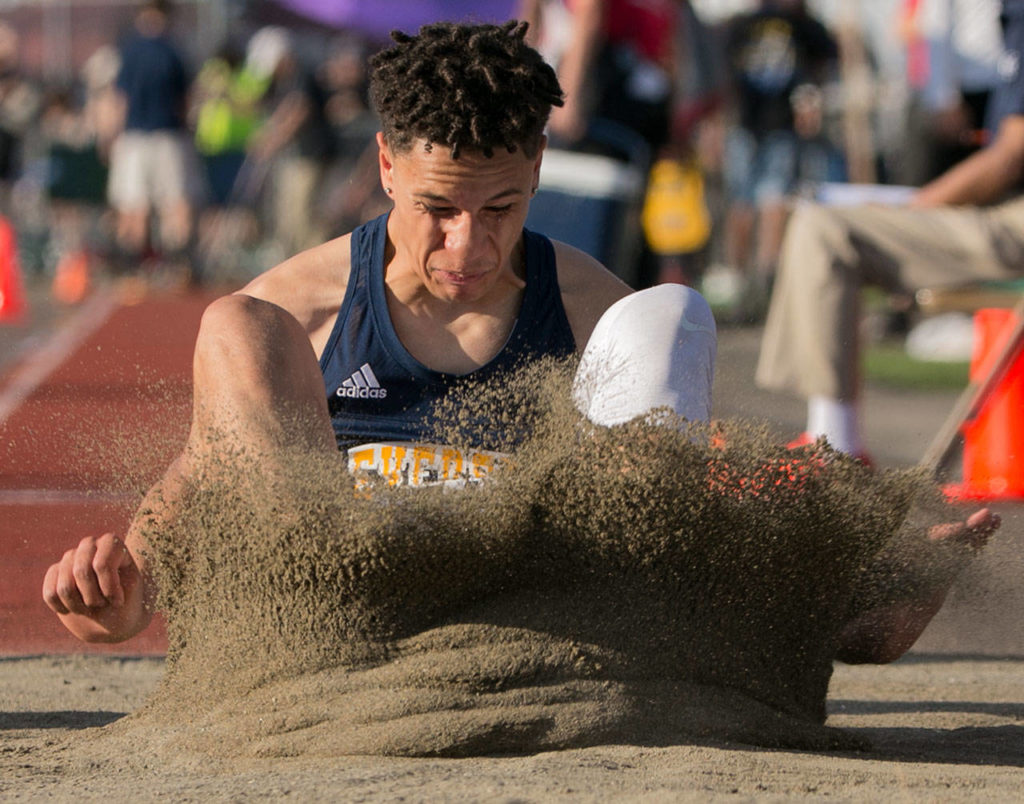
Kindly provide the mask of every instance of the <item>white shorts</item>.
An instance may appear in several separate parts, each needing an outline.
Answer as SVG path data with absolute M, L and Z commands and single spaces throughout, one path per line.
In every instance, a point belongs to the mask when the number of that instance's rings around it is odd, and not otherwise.
M 713 373 L 717 342 L 715 321 L 708 304 L 698 292 L 682 284 L 662 284 L 629 295 L 612 305 L 599 320 L 582 356 L 574 386 L 576 405 L 594 423 L 607 426 L 623 423 L 657 408 L 667 408 L 688 421 L 705 422 L 710 419 Z
M 113 207 L 121 211 L 135 211 L 166 206 L 190 199 L 195 180 L 193 176 L 194 161 L 191 157 L 191 146 L 185 134 L 168 131 L 143 132 L 134 130 L 123 132 L 114 142 L 111 149 L 108 185 L 108 198 Z

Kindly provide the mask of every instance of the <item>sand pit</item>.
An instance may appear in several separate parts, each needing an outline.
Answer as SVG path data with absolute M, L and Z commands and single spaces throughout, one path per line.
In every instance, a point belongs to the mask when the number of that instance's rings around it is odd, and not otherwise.
M 827 453 L 808 456 L 798 465 L 763 432 L 735 423 L 720 434 L 636 424 L 594 432 L 567 420 L 567 400 L 551 393 L 534 425 L 538 434 L 492 482 L 462 491 L 353 488 L 339 481 L 338 463 L 282 460 L 273 474 L 243 470 L 228 485 L 213 471 L 192 498 L 181 533 L 156 542 L 173 647 L 162 680 L 143 706 L 125 719 L 164 670 L 157 664 L 92 660 L 76 669 L 48 660 L 6 664 L 3 671 L 97 675 L 136 672 L 130 704 L 37 715 L 53 705 L 14 703 L 6 728 L 13 741 L 3 761 L 19 791 L 67 794 L 70 784 L 99 798 L 141 780 L 155 797 L 305 796 L 524 797 L 742 793 L 873 795 L 894 784 L 908 791 L 1017 790 L 1021 763 L 1021 680 L 1017 663 L 968 662 L 985 684 L 985 706 L 961 713 L 949 674 L 959 663 L 911 662 L 892 668 L 841 668 L 827 704 L 836 634 L 868 594 L 885 596 L 895 574 L 925 587 L 955 557 L 946 549 L 922 551 L 926 527 L 944 515 L 919 477 L 909 472 L 868 473 Z M 902 672 L 926 692 L 921 704 L 893 705 L 871 685 L 872 674 Z M 957 763 L 969 749 L 992 768 L 926 767 L 920 763 Z
M 1024 660 L 960 658 L 925 653 L 886 667 L 838 665 L 831 684 L 829 722 L 872 741 L 875 747 L 867 752 L 804 752 L 719 743 L 654 747 L 623 743 L 515 756 L 450 759 L 352 756 L 219 759 L 174 749 L 173 735 L 161 751 L 126 749 L 114 755 L 102 733 L 145 700 L 159 684 L 165 668 L 161 660 L 101 657 L 33 658 L 0 661 L 0 794 L 6 800 L 144 801 L 333 800 L 494 800 L 498 801 L 713 800 L 891 800 L 900 798 L 935 801 L 1018 801 L 1024 776 Z

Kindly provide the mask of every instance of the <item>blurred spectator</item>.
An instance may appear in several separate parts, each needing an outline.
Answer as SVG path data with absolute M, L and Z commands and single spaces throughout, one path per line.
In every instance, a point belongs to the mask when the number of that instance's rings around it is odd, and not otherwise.
M 337 38 L 331 43 L 328 55 L 322 67 L 322 81 L 327 97 L 326 104 L 326 114 L 329 124 L 337 136 L 342 136 L 350 124 L 357 122 L 367 122 L 369 117 L 373 117 L 369 107 L 367 67 L 368 47 L 357 35 L 345 35 Z
M 17 32 L 6 23 L 0 22 L 0 215 L 11 215 L 9 193 L 13 182 L 17 179 L 22 168 L 22 155 L 21 150 L 23 138 L 35 121 L 40 107 L 40 96 L 38 90 L 21 73 L 19 58 L 19 38 Z
M 92 285 L 96 255 L 110 252 L 112 229 L 107 201 L 109 150 L 121 127 L 121 104 L 116 82 L 120 61 L 116 48 L 105 44 L 92 53 L 82 66 L 79 84 L 73 89 L 60 89 L 50 94 L 41 119 L 40 131 L 47 166 L 45 188 L 48 211 L 47 265 L 53 268 L 52 294 L 61 303 L 75 304 L 84 298 Z
M 641 219 L 650 255 L 642 277 L 651 283 L 674 282 L 698 287 L 702 279 L 712 227 L 712 216 L 705 188 L 706 153 L 702 148 L 704 127 L 711 114 L 717 110 L 723 98 L 724 82 L 722 78 L 720 44 L 715 33 L 699 19 L 688 1 L 679 3 L 674 39 L 674 63 L 669 142 L 657 153 L 650 173 Z
M 844 154 L 826 134 L 823 127 L 824 119 L 824 94 L 820 87 L 813 84 L 803 84 L 794 89 L 790 99 L 793 111 L 793 127 L 796 140 L 797 154 L 794 178 L 794 189 L 797 195 L 806 198 L 813 198 L 822 183 L 846 182 L 849 178 Z M 778 255 L 778 239 L 769 261 L 774 264 Z
M 193 198 L 195 194 L 195 159 L 186 127 L 186 98 L 189 82 L 183 60 L 168 34 L 169 18 L 172 8 L 170 0 L 146 0 L 136 13 L 134 34 L 122 46 L 117 86 L 123 97 L 123 129 L 112 145 L 110 159 L 109 198 L 118 215 L 117 238 L 127 268 L 138 268 L 148 247 L 157 247 L 165 260 L 175 268 L 193 270 L 187 254 L 192 235 Z M 156 212 L 159 223 L 157 243 L 149 243 L 149 219 L 152 211 Z
M 346 232 L 383 212 L 390 204 L 377 179 L 377 149 L 375 135 L 380 123 L 369 105 L 367 68 L 368 48 L 366 42 L 352 34 L 346 34 L 332 42 L 322 70 L 322 82 L 327 96 L 325 111 L 333 142 L 333 156 L 326 175 L 319 205 L 323 212 L 328 236 Z
M 255 75 L 244 66 L 242 53 L 231 44 L 226 44 L 203 64 L 192 85 L 190 118 L 195 130 L 195 143 L 202 160 L 210 200 L 214 206 L 223 206 L 229 203 L 250 142 L 260 124 L 259 104 L 268 87 L 267 79 Z
M 591 122 L 596 119 L 614 122 L 637 133 L 653 152 L 667 141 L 675 64 L 674 46 L 680 7 L 678 0 L 522 0 L 519 16 L 531 23 L 533 41 L 556 67 L 565 98 L 565 104 L 552 110 L 548 131 L 556 145 L 575 145 L 586 139 Z
M 121 128 L 120 102 L 116 82 L 120 61 L 117 51 L 108 45 L 96 50 L 82 66 L 77 86 L 58 87 L 48 93 L 40 119 L 40 128 L 47 152 L 48 166 L 47 186 L 49 197 L 54 200 L 98 206 L 106 202 L 107 166 L 110 149 Z
M 796 392 L 807 398 L 807 429 L 794 443 L 807 443 L 823 436 L 835 448 L 857 456 L 864 448 L 858 415 L 860 302 L 863 286 L 869 283 L 893 292 L 912 294 L 921 287 L 947 287 L 982 280 L 1019 279 L 1024 271 L 1024 103 L 1024 0 L 1002 0 L 1006 62 L 987 108 L 987 128 L 995 134 L 985 146 L 914 193 L 905 207 L 876 205 L 828 206 L 808 203 L 798 207 L 788 225 L 755 378 L 761 387 Z
M 97 150 L 95 130 L 83 107 L 76 103 L 71 88 L 52 90 L 47 96 L 40 119 L 39 131 L 45 153 L 46 173 L 45 188 L 48 216 L 48 262 L 53 268 L 53 295 L 62 303 L 73 304 L 82 300 L 90 288 L 91 277 L 89 232 L 91 220 L 98 216 L 104 202 L 108 171 Z
M 840 183 L 848 181 L 847 161 L 843 152 L 824 131 L 824 93 L 818 85 L 808 83 L 796 87 L 790 96 L 793 118 L 792 138 L 787 144 L 792 148 L 791 163 L 787 168 L 787 180 L 779 198 L 772 198 L 760 212 L 757 240 L 757 268 L 752 272 L 749 266 L 744 266 L 744 272 L 730 266 L 719 266 L 705 278 L 703 289 L 711 302 L 719 309 L 721 318 L 728 317 L 735 322 L 753 323 L 761 320 L 766 313 L 785 226 L 794 205 L 799 199 L 814 199 L 824 183 Z M 734 253 L 736 244 L 725 242 L 729 253 Z
M 639 175 L 634 198 L 615 198 L 623 208 L 621 225 L 607 253 L 594 253 L 634 287 L 644 287 L 668 277 L 694 282 L 699 264 L 693 257 L 704 228 L 703 181 L 687 142 L 695 122 L 707 112 L 708 70 L 697 75 L 697 67 L 706 68 L 704 42 L 693 37 L 699 23 L 687 0 L 521 0 L 519 16 L 531 23 L 530 40 L 556 68 L 566 103 L 552 110 L 548 128 L 551 147 L 606 155 L 628 163 Z M 669 237 L 667 222 L 696 214 L 699 218 L 696 237 Z M 655 162 L 657 184 L 650 199 L 646 197 Z M 639 227 L 644 205 L 647 210 L 645 226 Z
M 256 32 L 249 43 L 247 65 L 256 75 L 266 77 L 270 82 L 264 105 L 266 115 L 262 126 L 250 142 L 249 153 L 262 170 L 268 170 L 271 180 L 264 185 L 269 192 L 269 225 L 277 244 L 287 257 L 324 240 L 324 224 L 315 203 L 325 166 L 331 154 L 331 138 L 325 115 L 325 94 L 314 76 L 298 58 L 289 32 L 282 27 L 268 26 Z
M 195 143 L 203 168 L 208 201 L 199 216 L 198 249 L 195 258 L 199 264 L 198 271 L 208 280 L 215 274 L 238 273 L 237 259 L 241 250 L 257 242 L 259 226 L 253 207 L 259 187 L 251 163 L 247 163 L 247 150 L 260 124 L 260 102 L 269 85 L 269 76 L 258 76 L 245 66 L 241 50 L 228 42 L 203 64 L 192 85 L 189 118 L 195 132 Z
M 736 312 L 741 319 L 757 319 L 765 301 L 787 213 L 787 201 L 795 188 L 800 145 L 795 130 L 791 95 L 799 85 L 823 83 L 837 56 L 836 42 L 821 22 L 809 15 L 802 0 L 761 0 L 756 10 L 728 20 L 725 47 L 731 71 L 736 119 L 725 133 L 724 174 L 727 203 L 724 237 L 726 270 L 738 275 L 743 292 Z M 757 250 L 751 265 L 751 256 L 756 242 Z
M 982 128 L 989 95 L 999 79 L 999 66 L 1002 49 L 999 0 L 904 0 L 904 33 L 908 51 L 908 79 L 912 89 L 911 101 L 908 105 L 906 147 L 901 151 L 895 172 L 898 183 L 919 186 L 968 156 L 983 144 Z
M 673 154 L 666 153 L 654 162 L 651 170 L 641 218 L 645 238 L 651 251 L 654 283 L 672 282 L 696 287 L 701 277 L 703 265 L 701 252 L 708 241 L 711 231 L 711 217 L 705 200 L 704 179 L 701 169 L 693 155 L 687 150 L 681 149 Z
M 105 163 L 109 162 L 110 149 L 122 126 L 122 111 L 120 95 L 117 85 L 117 78 L 120 68 L 120 55 L 117 49 L 110 45 L 103 45 L 96 49 L 82 65 L 81 80 L 85 94 L 82 108 L 85 124 L 91 132 L 98 156 Z

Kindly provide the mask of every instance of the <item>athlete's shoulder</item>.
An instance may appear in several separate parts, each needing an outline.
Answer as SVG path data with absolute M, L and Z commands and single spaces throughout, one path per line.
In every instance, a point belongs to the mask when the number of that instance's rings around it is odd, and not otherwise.
M 629 286 L 593 257 L 570 245 L 557 241 L 552 241 L 555 254 L 558 283 L 564 308 L 579 351 L 583 350 L 597 321 L 610 306 L 633 291 Z
M 236 293 L 274 304 L 292 315 L 306 331 L 315 348 L 325 340 L 345 296 L 350 268 L 350 235 L 344 235 L 295 255 L 256 277 Z
M 254 278 L 238 292 L 279 305 L 301 320 L 308 314 L 308 309 L 321 307 L 325 296 L 339 299 L 344 295 L 350 268 L 350 235 L 344 235 L 294 255 Z

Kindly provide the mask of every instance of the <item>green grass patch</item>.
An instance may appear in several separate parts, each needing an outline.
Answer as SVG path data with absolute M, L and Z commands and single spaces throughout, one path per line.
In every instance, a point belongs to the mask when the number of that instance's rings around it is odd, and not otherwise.
M 889 344 L 885 343 L 872 345 L 864 351 L 863 368 L 865 380 L 873 384 L 895 388 L 919 390 L 960 390 L 968 384 L 969 362 L 920 361 L 907 355 L 902 342 Z

